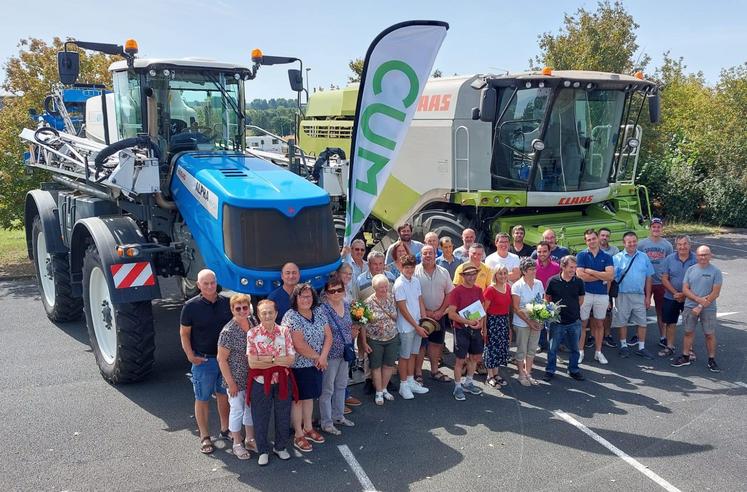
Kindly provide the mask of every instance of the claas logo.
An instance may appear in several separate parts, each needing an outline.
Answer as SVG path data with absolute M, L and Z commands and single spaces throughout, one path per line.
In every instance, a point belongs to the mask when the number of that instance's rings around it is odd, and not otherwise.
M 587 196 L 567 197 L 561 197 L 557 205 L 571 205 L 591 203 L 593 199 L 592 195 Z
M 422 95 L 417 106 L 417 112 L 424 112 L 428 111 L 432 112 L 441 111 L 448 111 L 452 95 L 448 94 L 436 94 L 430 96 L 426 95 Z

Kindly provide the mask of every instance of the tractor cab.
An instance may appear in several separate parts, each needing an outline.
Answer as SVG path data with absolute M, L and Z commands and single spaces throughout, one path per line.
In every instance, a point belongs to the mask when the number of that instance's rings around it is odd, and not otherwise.
M 610 184 L 616 181 L 617 171 L 625 167 L 626 159 L 637 151 L 640 137 L 636 138 L 636 125 L 644 101 L 649 100 L 651 117 L 658 117 L 658 96 L 654 83 L 636 77 L 598 72 L 554 71 L 546 69 L 541 72 L 526 73 L 509 76 L 490 76 L 477 79 L 472 86 L 481 89 L 480 105 L 473 117 L 492 123 L 491 181 L 493 190 L 526 190 L 529 203 L 534 196 L 538 205 L 558 204 L 556 198 L 544 203 L 549 194 L 587 192 L 593 197 L 595 189 L 602 196 L 606 196 Z
M 192 59 L 180 60 L 161 60 L 135 59 L 130 68 L 126 61 L 115 62 L 111 67 L 114 91 L 114 111 L 116 115 L 116 136 L 119 141 L 146 133 L 157 143 L 162 155 L 166 158 L 182 151 L 231 151 L 242 152 L 245 146 L 244 101 L 243 81 L 254 77 L 251 69 L 219 62 Z

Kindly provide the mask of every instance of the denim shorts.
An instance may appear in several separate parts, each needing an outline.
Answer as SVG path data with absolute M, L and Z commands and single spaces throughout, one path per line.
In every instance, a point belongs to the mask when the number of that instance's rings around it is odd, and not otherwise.
M 204 357 L 208 360 L 199 365 L 192 365 L 191 371 L 192 375 L 192 381 L 196 400 L 201 401 L 209 401 L 213 393 L 226 395 L 226 390 L 223 386 L 223 380 L 216 357 Z

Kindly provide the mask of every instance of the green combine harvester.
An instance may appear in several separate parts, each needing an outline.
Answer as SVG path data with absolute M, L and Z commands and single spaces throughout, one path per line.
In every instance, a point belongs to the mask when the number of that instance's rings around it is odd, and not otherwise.
M 589 71 L 558 71 L 546 70 L 506 75 L 480 75 L 430 79 L 427 84 L 391 174 L 363 231 L 372 243 L 394 239 L 393 228 L 407 221 L 413 224 L 416 237 L 430 230 L 450 236 L 461 245 L 461 231 L 470 226 L 483 236 L 477 239 L 491 245 L 494 233 L 507 232 L 516 224 L 524 225 L 528 244 L 538 243 L 545 228 L 555 229 L 559 243 L 574 250 L 584 249 L 583 231 L 588 228 L 609 227 L 614 243 L 620 243 L 623 232 L 632 229 L 644 234 L 651 216 L 647 189 L 634 183 L 642 133 L 638 122 L 646 106 L 652 123 L 659 119 L 659 98 L 657 87 L 639 72 L 634 76 Z M 329 161 L 327 148 L 338 148 L 349 156 L 358 88 L 354 86 L 339 90 L 318 92 L 311 96 L 299 133 L 298 144 L 308 154 L 320 156 L 314 174 L 336 203 L 336 223 L 344 223 L 345 194 L 348 172 L 346 160 Z

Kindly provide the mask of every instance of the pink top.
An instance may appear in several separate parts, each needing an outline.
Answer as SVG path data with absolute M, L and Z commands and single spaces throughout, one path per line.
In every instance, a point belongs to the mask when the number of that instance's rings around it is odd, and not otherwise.
M 250 329 L 247 333 L 247 355 L 260 356 L 272 356 L 279 357 L 296 354 L 292 341 L 290 329 L 286 327 L 276 324 L 272 332 L 266 330 L 262 324 Z M 253 379 L 259 383 L 264 383 L 263 376 L 257 376 Z M 278 383 L 278 375 L 275 373 L 271 382 L 273 384 Z
M 544 287 L 546 288 L 548 282 L 551 277 L 557 274 L 561 271 L 559 264 L 551 260 L 546 266 L 542 266 L 539 260 L 537 260 L 536 265 L 536 278 L 541 281 Z

